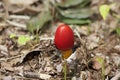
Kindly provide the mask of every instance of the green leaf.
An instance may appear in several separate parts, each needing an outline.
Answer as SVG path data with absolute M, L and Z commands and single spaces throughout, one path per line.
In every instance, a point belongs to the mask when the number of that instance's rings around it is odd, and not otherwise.
M 16 37 L 16 34 L 10 34 L 10 36 L 8 37 L 12 38 Z
M 90 7 L 91 0 L 83 0 L 85 1 L 81 3 L 77 6 L 80 8 Z
M 57 4 L 58 6 L 63 7 L 68 7 L 77 5 L 83 2 L 85 0 L 74 0 L 76 1 L 72 0 L 65 0 L 62 2 Z
M 30 42 L 30 37 L 22 35 L 20 36 L 19 36 L 17 41 L 19 45 L 25 45 L 29 40 Z
M 38 15 L 30 19 L 30 20 L 27 25 L 27 29 L 31 32 L 35 31 L 33 30 L 38 30 L 42 28 L 44 25 L 46 23 L 52 19 L 52 15 L 51 15 L 50 11 L 44 11 L 42 12 Z
M 108 5 L 101 5 L 99 9 L 100 13 L 100 14 L 104 20 L 106 19 L 110 11 L 110 6 Z
M 116 28 L 116 32 L 119 37 L 120 35 L 120 28 Z
M 90 9 L 86 8 L 81 8 L 83 9 L 77 8 L 79 9 L 69 9 L 63 10 L 59 9 L 59 13 L 63 16 L 67 18 L 71 18 L 82 19 L 80 18 L 84 19 L 82 18 L 88 18 L 92 15 L 92 11 Z
M 66 18 L 62 19 L 63 22 L 69 24 L 88 24 L 92 22 L 88 19 L 64 19 Z

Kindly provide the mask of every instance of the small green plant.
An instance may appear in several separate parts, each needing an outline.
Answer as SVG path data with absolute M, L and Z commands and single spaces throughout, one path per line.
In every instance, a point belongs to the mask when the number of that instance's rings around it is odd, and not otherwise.
M 119 37 L 120 35 L 120 28 L 116 28 L 116 32 Z
M 100 13 L 100 14 L 104 20 L 106 19 L 110 11 L 110 6 L 105 4 L 103 5 L 101 5 L 99 9 Z
M 19 45 L 25 45 L 29 40 L 30 42 L 30 37 L 28 36 L 20 35 L 22 36 L 19 36 L 17 41 Z
M 18 45 L 27 45 L 25 44 L 31 40 L 30 36 L 28 36 L 22 35 L 18 36 L 15 34 L 10 34 L 9 37 L 11 39 L 16 43 L 18 43 Z M 32 43 L 28 44 L 31 45 L 31 44 Z
M 10 36 L 8 37 L 12 38 L 16 37 L 16 34 L 10 34 Z
M 103 58 L 101 57 L 97 57 L 96 59 L 99 63 L 100 64 L 102 65 L 102 80 L 105 80 L 105 63 Z

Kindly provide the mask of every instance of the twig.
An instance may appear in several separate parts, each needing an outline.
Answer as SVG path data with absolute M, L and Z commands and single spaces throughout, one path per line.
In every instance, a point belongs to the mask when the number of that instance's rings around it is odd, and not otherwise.
M 24 72 L 23 75 L 23 77 L 36 79 L 42 79 L 46 80 L 50 79 L 51 75 L 41 73 L 29 72 Z
M 111 80 L 119 80 L 120 78 L 120 71 L 118 74 L 114 76 Z
M 8 10 L 9 8 L 9 4 L 8 0 L 3 0 L 4 4 L 3 5 L 5 9 L 5 19 L 4 17 L 5 21 L 6 21 L 9 16 Z
M 15 56 L 7 58 L 0 58 L 0 62 L 3 62 L 9 60 L 20 57 L 23 55 L 18 55 L 16 56 Z
M 80 35 L 81 34 L 79 34 L 77 29 L 74 30 L 75 33 L 78 37 L 81 43 L 82 45 L 83 43 L 83 41 Z
M 9 18 L 12 19 L 10 18 L 14 19 L 15 18 L 20 19 L 24 19 L 29 20 L 31 18 L 29 16 L 19 15 L 10 15 Z
M 53 40 L 55 38 L 53 37 L 39 37 L 41 41 L 42 40 Z
M 7 24 L 3 22 L 4 23 L 0 23 L 0 26 L 3 27 L 7 26 Z
M 25 29 L 27 28 L 27 26 L 23 24 L 18 23 L 10 21 L 11 20 L 7 20 L 7 22 L 11 25 L 18 27 Z

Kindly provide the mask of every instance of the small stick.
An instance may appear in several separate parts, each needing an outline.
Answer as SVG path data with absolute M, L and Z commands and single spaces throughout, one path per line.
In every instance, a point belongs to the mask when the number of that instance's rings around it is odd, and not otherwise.
M 114 76 L 111 80 L 119 80 L 120 78 L 120 71 L 118 74 Z
M 26 29 L 28 27 L 24 24 L 22 24 L 10 21 L 11 20 L 7 20 L 7 22 L 11 25 L 22 28 Z
M 12 19 L 16 18 L 15 19 L 17 18 L 18 19 L 24 19 L 29 20 L 31 18 L 29 16 L 23 15 L 10 15 L 9 18 Z
M 9 60 L 20 57 L 23 55 L 18 55 L 16 56 L 15 56 L 7 58 L 0 58 L 0 62 L 3 62 Z
M 41 41 L 42 40 L 53 40 L 55 38 L 53 37 L 39 37 Z

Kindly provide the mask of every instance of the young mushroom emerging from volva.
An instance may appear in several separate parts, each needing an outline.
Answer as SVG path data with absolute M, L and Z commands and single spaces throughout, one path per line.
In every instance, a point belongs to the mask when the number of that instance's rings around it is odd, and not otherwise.
M 60 24 L 62 25 L 59 25 L 55 33 L 55 35 L 54 42 L 58 50 L 59 49 L 60 50 L 62 54 L 62 58 L 65 59 L 66 59 L 71 55 L 73 46 L 74 46 L 74 34 L 72 30 L 69 26 L 65 24 Z

